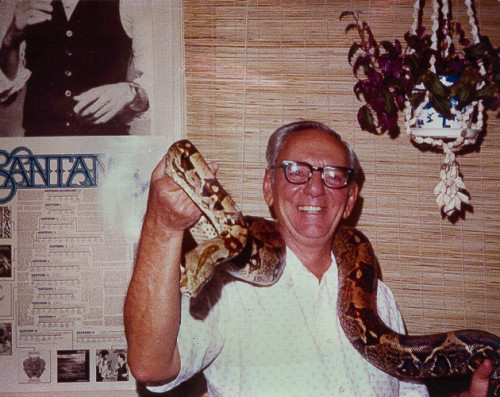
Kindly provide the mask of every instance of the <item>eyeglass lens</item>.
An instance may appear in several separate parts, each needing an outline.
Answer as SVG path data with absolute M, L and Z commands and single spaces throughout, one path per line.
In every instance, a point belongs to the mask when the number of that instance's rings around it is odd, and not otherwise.
M 286 178 L 289 182 L 297 184 L 303 184 L 309 181 L 314 170 L 322 171 L 322 178 L 326 186 L 333 188 L 342 188 L 348 184 L 350 177 L 349 169 L 346 169 L 332 166 L 320 167 L 313 167 L 307 163 L 295 162 L 290 161 L 288 162 L 282 162 Z

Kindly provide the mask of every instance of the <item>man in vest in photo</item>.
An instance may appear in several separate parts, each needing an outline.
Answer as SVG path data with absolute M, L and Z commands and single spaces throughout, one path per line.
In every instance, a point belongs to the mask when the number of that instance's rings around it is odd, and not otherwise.
M 142 115 L 149 107 L 148 94 L 151 90 L 150 51 L 151 41 L 147 7 L 142 1 L 118 0 L 97 1 L 81 0 L 33 0 L 0 2 L 0 14 L 11 22 L 0 29 L 0 34 L 3 38 L 0 49 L 0 100 L 6 101 L 26 84 L 26 96 L 24 104 L 23 125 L 25 136 L 119 135 L 129 135 L 129 123 L 134 117 Z

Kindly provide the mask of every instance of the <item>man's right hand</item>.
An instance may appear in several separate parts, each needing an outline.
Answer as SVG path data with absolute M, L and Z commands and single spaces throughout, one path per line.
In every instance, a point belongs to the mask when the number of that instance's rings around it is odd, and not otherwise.
M 165 173 L 166 159 L 164 157 L 157 166 L 152 174 L 147 210 L 145 221 L 153 221 L 156 225 L 158 230 L 162 230 L 168 232 L 183 231 L 191 227 L 199 218 L 201 214 L 200 210 L 183 190 L 169 177 Z M 215 174 L 218 168 L 216 163 L 211 163 L 210 167 Z
M 14 15 L 13 26 L 18 32 L 23 32 L 26 27 L 47 21 L 52 20 L 52 12 L 53 8 L 52 4 L 52 0 L 26 0 L 26 1 L 17 1 Z

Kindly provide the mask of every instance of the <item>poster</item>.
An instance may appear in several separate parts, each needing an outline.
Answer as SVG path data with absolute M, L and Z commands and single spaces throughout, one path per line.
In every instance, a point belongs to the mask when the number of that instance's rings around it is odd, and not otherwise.
M 133 267 L 134 257 L 147 197 L 150 173 L 172 142 L 164 137 L 101 137 L 91 140 L 83 138 L 34 138 L 30 139 L 4 138 L 0 152 L 0 212 L 1 216 L 0 251 L 0 360 L 2 367 L 0 382 L 3 391 L 113 390 L 135 389 L 135 382 L 126 367 L 126 343 L 123 327 L 123 303 Z
M 135 252 L 146 202 L 151 171 L 164 154 L 172 140 L 163 137 L 99 137 L 91 140 L 84 138 L 3 138 L 0 153 L 0 361 L 2 366 L 0 381 L 1 391 L 118 390 L 135 389 L 135 383 L 126 366 L 127 355 L 122 316 L 124 299 L 132 270 Z
M 20 76 L 27 78 L 15 95 L 7 80 L 0 80 L 0 392 L 49 392 L 64 396 L 66 391 L 83 391 L 105 396 L 107 391 L 136 390 L 136 383 L 127 367 L 127 349 L 123 324 L 123 304 L 133 266 L 135 251 L 145 209 L 151 172 L 173 141 L 184 136 L 184 103 L 182 1 L 119 0 L 128 3 L 129 19 L 120 14 L 121 25 L 127 35 L 134 34 L 131 56 L 127 69 L 127 81 L 134 79 L 148 89 L 149 110 L 140 117 L 131 120 L 128 136 L 103 136 L 25 137 L 23 131 L 23 112 L 26 104 L 27 82 L 33 77 L 21 69 Z M 81 1 L 47 2 L 59 8 L 59 18 L 65 13 L 69 24 L 81 19 L 83 7 L 93 3 Z M 0 3 L 0 39 L 4 36 L 11 22 L 12 1 Z M 77 74 L 68 66 L 55 85 L 76 79 Z M 77 37 L 78 31 L 71 26 L 63 31 L 69 42 Z M 77 45 L 64 51 L 69 57 L 81 50 Z M 40 100 L 35 105 L 45 106 L 44 101 Z M 116 4 L 110 0 L 100 5 Z M 101 44 L 93 39 L 93 47 Z M 136 48 L 134 40 L 142 45 Z

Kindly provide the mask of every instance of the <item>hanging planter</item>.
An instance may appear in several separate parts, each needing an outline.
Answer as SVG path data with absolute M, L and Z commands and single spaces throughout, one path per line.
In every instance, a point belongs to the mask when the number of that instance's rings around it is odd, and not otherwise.
M 463 204 L 469 204 L 469 194 L 461 177 L 460 167 L 455 154 L 465 146 L 475 144 L 483 125 L 484 107 L 482 98 L 467 97 L 457 89 L 464 80 L 468 78 L 465 74 L 467 69 L 463 68 L 455 75 L 438 76 L 440 84 L 444 89 L 442 97 L 446 99 L 448 103 L 431 101 L 433 96 L 432 85 L 427 87 L 424 82 L 423 101 L 417 105 L 411 103 L 409 98 L 405 103 L 405 121 L 406 129 L 412 140 L 418 144 L 429 144 L 442 150 L 445 156 L 440 173 L 440 181 L 434 189 L 437 204 L 444 214 L 449 217 L 462 210 Z M 448 59 L 455 52 L 451 35 L 452 29 L 448 0 L 444 0 L 440 3 L 434 0 L 432 18 L 431 49 L 434 51 L 429 60 L 429 70 L 435 77 L 438 67 L 451 69 L 444 60 Z M 476 78 L 471 80 L 471 87 L 475 90 L 480 90 L 486 83 L 480 79 L 486 75 L 486 71 L 482 62 L 476 62 L 476 69 L 471 69 L 476 73 Z M 481 43 L 470 0 L 465 1 L 473 38 L 475 44 Z M 420 1 L 416 1 L 415 6 L 413 30 L 421 23 Z M 458 64 L 462 59 L 458 56 L 450 58 Z M 433 122 L 427 124 L 430 118 Z
M 343 12 L 339 18 L 352 17 L 355 21 L 346 27 L 346 32 L 356 30 L 361 41 L 352 43 L 347 57 L 357 80 L 353 90 L 357 98 L 363 102 L 358 112 L 358 121 L 362 129 L 377 134 L 387 133 L 394 138 L 400 134 L 398 119 L 400 110 L 405 114 L 405 128 L 411 139 L 422 149 L 430 145 L 443 151 L 445 157 L 441 171 L 441 180 L 435 190 L 438 205 L 448 217 L 462 209 L 462 203 L 468 203 L 469 197 L 461 177 L 456 155 L 464 146 L 475 144 L 482 129 L 485 110 L 499 108 L 500 65 L 499 48 L 493 48 L 487 36 L 479 36 L 470 0 L 465 0 L 473 39 L 473 44 L 468 40 L 460 24 L 451 20 L 447 0 L 433 0 L 432 28 L 430 34 L 426 34 L 422 22 L 422 0 L 416 0 L 414 7 L 414 21 L 410 31 L 404 35 L 405 48 L 397 38 L 394 42 L 376 41 L 368 24 L 359 19 L 359 14 L 349 11 Z M 460 45 L 460 49 L 454 44 L 454 36 Z
M 458 109 L 458 98 L 454 97 L 449 99 L 451 118 L 448 118 L 435 109 L 428 100 L 422 102 L 416 109 L 414 106 L 411 110 L 416 115 L 413 124 L 409 125 L 409 132 L 411 136 L 424 138 L 428 137 L 440 139 L 457 139 L 462 135 L 466 135 L 471 138 L 475 137 L 479 134 L 480 130 L 471 128 L 471 123 L 468 116 L 475 111 L 474 104 L 471 104 L 462 109 Z M 456 76 L 439 76 L 439 80 L 444 86 L 449 87 L 460 78 Z M 425 87 L 422 83 L 415 87 L 414 92 L 426 93 Z

